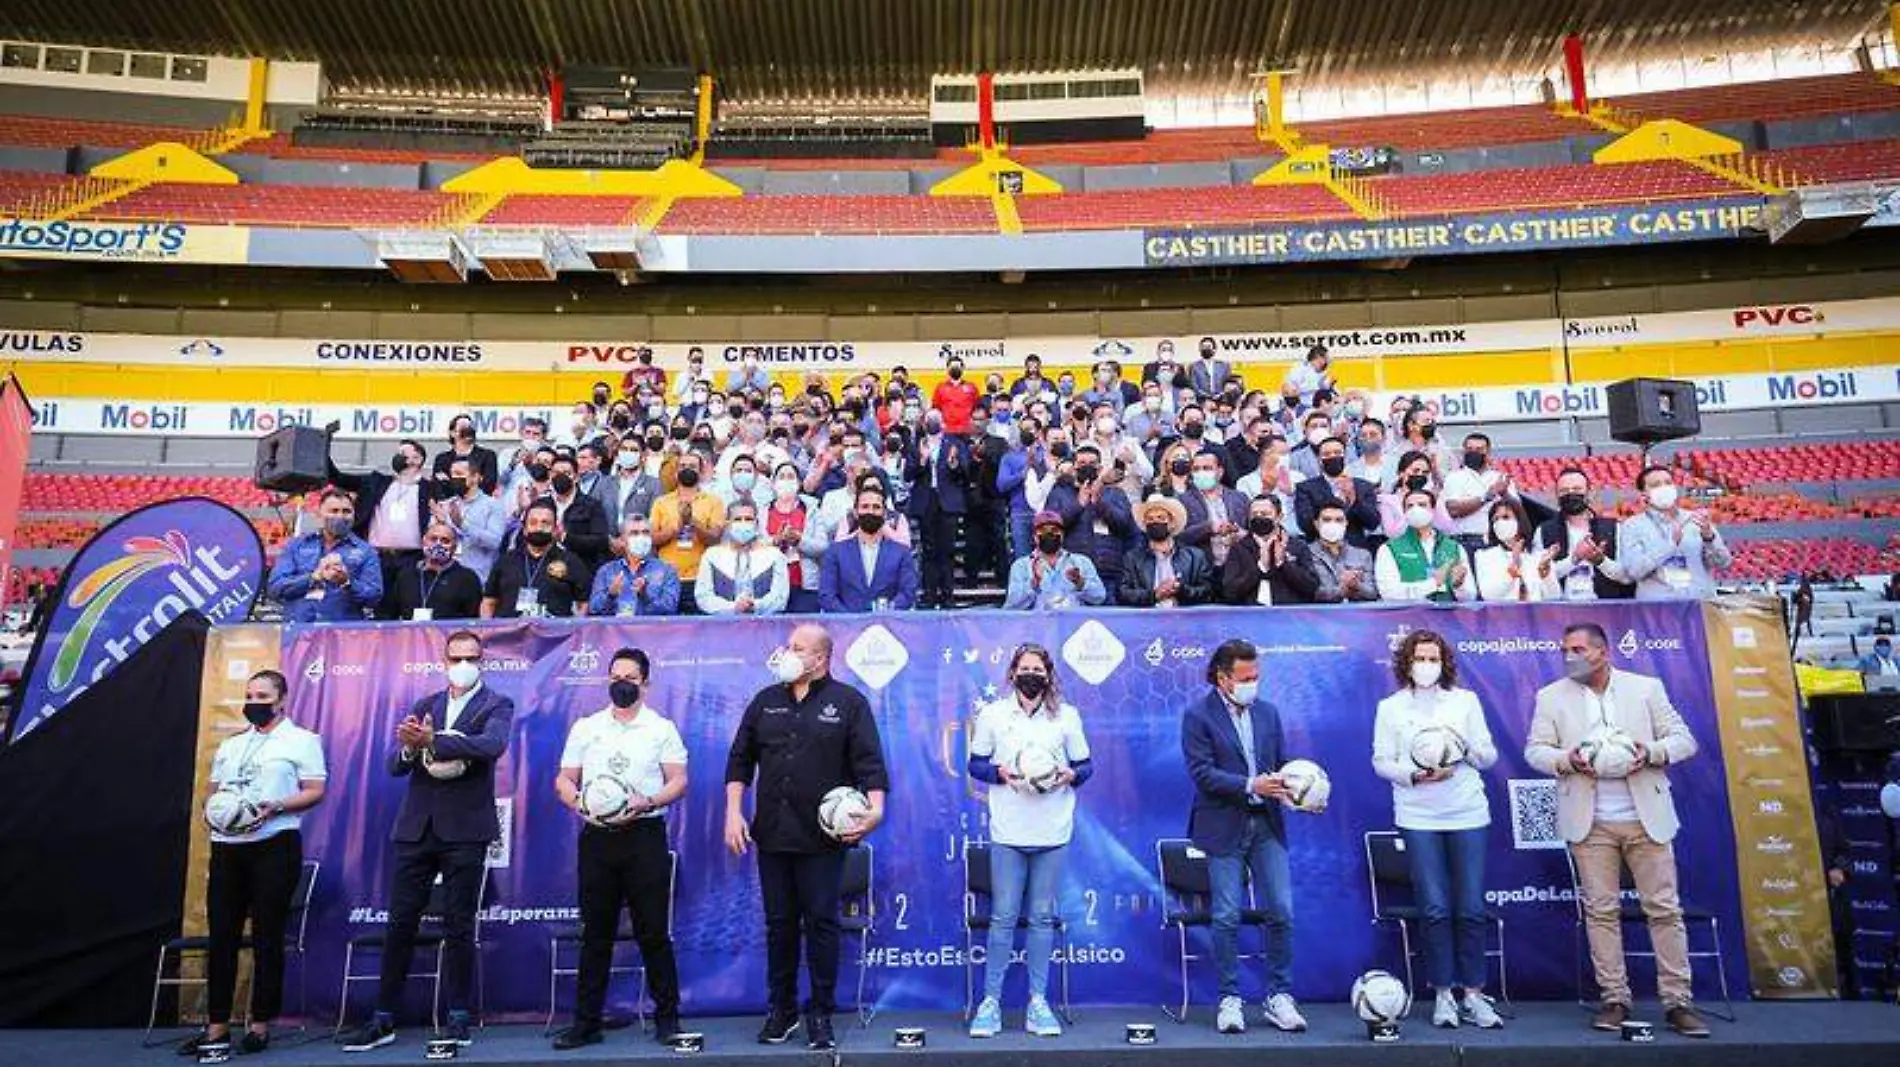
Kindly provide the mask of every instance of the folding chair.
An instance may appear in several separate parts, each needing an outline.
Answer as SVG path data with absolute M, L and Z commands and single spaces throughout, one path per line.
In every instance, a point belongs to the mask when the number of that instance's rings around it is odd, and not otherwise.
M 1211 888 L 1207 855 L 1184 839 L 1163 839 L 1156 842 L 1157 873 L 1164 897 L 1161 928 L 1177 932 L 1181 999 L 1179 1010 L 1163 1005 L 1163 1011 L 1177 1023 L 1186 1023 L 1190 992 L 1188 963 L 1203 958 L 1189 951 L 1188 934 L 1189 929 L 1212 930 Z M 1247 892 L 1239 922 L 1242 929 L 1254 926 L 1266 937 L 1267 916 L 1265 911 L 1256 907 L 1252 882 L 1248 879 Z M 1264 959 L 1264 947 L 1260 953 L 1237 953 L 1238 960 Z
M 1377 926 L 1389 923 L 1396 927 L 1401 940 L 1406 984 L 1415 1004 L 1422 1001 L 1415 983 L 1413 960 L 1423 950 L 1414 947 L 1412 933 L 1414 923 L 1421 928 L 1424 920 L 1422 908 L 1416 904 L 1411 867 L 1402 835 L 1391 830 L 1364 833 L 1364 845 L 1369 875 L 1373 925 Z M 1497 960 L 1500 998 L 1507 1008 L 1513 1007 L 1509 994 L 1505 950 L 1504 920 L 1497 911 L 1487 908 L 1483 916 L 1495 933 L 1496 947 L 1486 950 L 1485 956 Z
M 286 946 L 287 965 L 294 956 L 298 979 L 299 1031 L 307 1029 L 308 1000 L 305 952 L 308 915 L 321 865 L 317 860 L 304 860 L 300 866 L 299 878 L 294 888 L 287 917 Z M 175 956 L 181 966 L 186 955 L 204 955 L 209 949 L 209 936 L 175 937 L 160 946 L 148 1022 L 141 1047 L 150 1047 L 163 988 L 206 984 L 205 977 L 165 976 L 168 957 Z M 240 949 L 249 950 L 253 944 L 247 935 L 240 942 Z
M 439 918 L 446 907 L 444 882 L 438 876 L 423 911 L 423 924 L 418 930 L 415 940 L 416 949 L 435 949 L 434 970 L 426 973 L 411 971 L 407 977 L 411 980 L 426 980 L 432 983 L 431 1024 L 440 1027 L 440 1007 L 445 941 Z M 347 943 L 334 1036 L 341 1036 L 346 1022 L 349 990 L 352 983 L 378 983 L 381 972 L 357 973 L 352 966 L 358 952 L 381 954 L 386 945 L 386 930 L 352 936 Z M 478 884 L 472 950 L 477 1000 L 478 1016 L 486 1014 L 482 972 L 482 914 L 492 870 L 484 863 Z
M 564 946 L 579 946 L 581 939 L 581 926 L 577 923 L 556 928 L 550 939 L 549 1001 L 544 1034 L 552 1032 L 557 1005 L 555 984 L 560 977 L 579 977 L 578 962 L 569 968 L 561 966 L 561 951 Z M 642 958 L 638 966 L 610 966 L 609 975 L 636 973 L 640 976 L 636 1002 L 637 1019 L 643 1031 L 646 1026 L 645 1006 L 647 975 L 646 961 Z M 668 937 L 672 937 L 678 870 L 678 853 L 670 848 L 667 855 L 669 863 L 667 909 L 665 924 Z M 620 924 L 614 936 L 615 946 L 634 941 L 632 929 L 623 908 Z
M 965 964 L 966 991 L 965 1020 L 972 1018 L 976 1007 L 975 992 L 976 975 L 981 968 L 974 961 L 974 952 L 979 936 L 986 942 L 991 926 L 992 871 L 991 866 L 991 846 L 986 843 L 969 844 L 964 851 L 964 929 L 966 941 Z M 1066 921 L 1058 911 L 1055 921 L 1059 955 L 1058 961 L 1061 985 L 1060 1013 L 1064 1021 L 1074 1024 L 1070 998 L 1070 958 L 1069 934 Z M 1027 932 L 1031 926 L 1027 913 L 1019 915 L 1016 929 Z
M 1706 924 L 1712 948 L 1701 950 L 1690 949 L 1687 954 L 1690 961 L 1714 959 L 1721 992 L 1726 1012 L 1708 1012 L 1732 1024 L 1736 1019 L 1726 976 L 1718 917 L 1713 911 L 1692 905 L 1683 899 L 1681 906 L 1686 932 L 1697 924 Z M 1573 853 L 1567 847 L 1564 851 L 1572 882 L 1575 899 L 1575 915 L 1574 948 L 1578 990 L 1578 1003 L 1586 1008 L 1596 1006 L 1584 996 L 1588 973 L 1584 965 L 1588 958 L 1583 889 Z M 1619 923 L 1647 926 L 1648 919 L 1639 902 L 1630 903 L 1627 896 L 1635 890 L 1634 878 L 1626 862 L 1620 865 L 1619 892 Z M 1624 957 L 1656 959 L 1653 947 L 1647 951 L 1630 950 L 1625 946 Z
M 859 939 L 858 968 L 855 1009 L 862 1029 L 867 1027 L 876 1014 L 876 1007 L 865 1003 L 866 978 L 871 961 L 868 952 L 869 937 L 876 931 L 874 886 L 875 860 L 874 847 L 865 842 L 846 850 L 840 886 L 840 929 L 845 936 L 856 935 Z

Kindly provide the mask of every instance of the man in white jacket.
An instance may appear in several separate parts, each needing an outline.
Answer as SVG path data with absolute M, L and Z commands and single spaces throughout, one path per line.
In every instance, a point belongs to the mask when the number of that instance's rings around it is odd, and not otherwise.
M 747 499 L 734 503 L 728 510 L 725 538 L 704 553 L 693 592 L 700 611 L 706 615 L 772 615 L 784 612 L 789 596 L 788 568 L 783 554 L 760 538 L 757 506 Z

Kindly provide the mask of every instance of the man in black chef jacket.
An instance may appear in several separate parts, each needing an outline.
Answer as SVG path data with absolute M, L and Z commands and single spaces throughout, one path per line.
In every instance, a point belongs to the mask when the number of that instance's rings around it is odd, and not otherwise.
M 771 662 L 779 682 L 763 689 L 747 707 L 730 751 L 726 773 L 727 793 L 726 844 L 736 854 L 744 854 L 755 841 L 766 921 L 769 1016 L 758 1036 L 761 1043 L 782 1044 L 798 1030 L 797 973 L 801 935 L 806 943 L 809 995 L 804 1011 L 809 1048 L 828 1051 L 835 1047 L 831 1019 L 839 958 L 839 899 L 846 847 L 855 845 L 882 821 L 888 780 L 877 724 L 864 694 L 829 675 L 833 640 L 822 626 L 807 623 L 798 627 Z M 871 810 L 839 841 L 823 832 L 817 819 L 820 800 L 834 787 L 850 785 L 867 794 Z M 748 826 L 743 811 L 743 795 L 757 772 L 753 822 Z

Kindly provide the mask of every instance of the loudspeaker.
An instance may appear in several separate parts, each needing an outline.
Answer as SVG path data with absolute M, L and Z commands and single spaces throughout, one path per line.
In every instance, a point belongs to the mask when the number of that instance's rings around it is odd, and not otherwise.
M 1647 446 L 1659 442 L 1698 435 L 1701 429 L 1694 384 L 1687 381 L 1646 378 L 1638 378 L 1611 383 L 1606 389 L 1610 435 L 1613 440 Z
M 292 494 L 309 492 L 327 484 L 330 437 L 325 431 L 310 427 L 293 425 L 285 427 L 259 439 L 257 446 L 254 473 L 254 484 L 263 489 Z
M 1816 747 L 1824 751 L 1853 752 L 1892 752 L 1900 749 L 1900 693 L 1857 693 L 1816 696 L 1809 701 L 1810 720 Z

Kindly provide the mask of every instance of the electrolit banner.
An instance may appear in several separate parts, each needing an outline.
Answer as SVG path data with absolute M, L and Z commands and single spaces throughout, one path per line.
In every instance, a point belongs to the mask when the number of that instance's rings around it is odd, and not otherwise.
M 146 506 L 111 523 L 87 542 L 64 571 L 55 606 L 33 646 L 11 735 L 14 742 L 32 732 L 132 656 L 144 644 L 180 615 L 196 610 L 214 624 L 245 621 L 262 587 L 265 570 L 263 543 L 244 515 L 210 498 L 188 497 Z
M 1446 635 L 1455 649 L 1458 681 L 1480 697 L 1502 759 L 1483 776 L 1492 811 L 1486 897 L 1505 920 L 1512 995 L 1557 1000 L 1574 994 L 1574 896 L 1557 827 L 1554 780 L 1529 768 L 1522 755 L 1537 689 L 1563 676 L 1560 633 L 1572 621 L 1596 621 L 1609 633 L 1615 667 L 1661 677 L 1701 750 L 1668 773 L 1685 826 L 1676 843 L 1684 898 L 1740 931 L 1746 914 L 1703 616 L 1696 602 L 1610 605 L 1227 609 L 1028 614 L 995 612 L 829 617 L 834 675 L 864 690 L 877 714 L 892 780 L 887 822 L 873 834 L 875 931 L 869 940 L 865 996 L 883 1007 L 943 1010 L 962 1006 L 965 965 L 982 961 L 964 951 L 962 863 L 965 848 L 987 838 L 986 790 L 965 774 L 969 733 L 979 705 L 1008 692 L 1004 670 L 1018 645 L 1035 641 L 1054 652 L 1062 695 L 1080 711 L 1097 769 L 1080 793 L 1063 894 L 1074 997 L 1081 1004 L 1162 1004 L 1175 992 L 1174 935 L 1163 931 L 1154 842 L 1185 835 L 1193 789 L 1181 759 L 1182 709 L 1207 696 L 1207 663 L 1220 640 L 1245 637 L 1261 648 L 1262 695 L 1280 708 L 1289 756 L 1318 759 L 1335 783 L 1329 811 L 1288 816 L 1296 921 L 1297 995 L 1339 1002 L 1365 968 L 1403 969 L 1397 933 L 1372 925 L 1362 835 L 1392 828 L 1392 789 L 1370 766 L 1375 704 L 1396 689 L 1390 652 L 1408 631 L 1429 628 Z M 688 794 L 666 817 L 680 863 L 674 926 L 688 1013 L 754 1012 L 763 1009 L 764 930 L 754 858 L 732 856 L 722 844 L 725 756 L 745 705 L 771 680 L 766 657 L 788 638 L 794 619 L 600 620 L 478 623 L 486 642 L 483 682 L 517 701 L 511 739 L 496 776 L 503 836 L 493 845 L 481 940 L 490 1012 L 545 1013 L 549 933 L 577 921 L 576 846 L 580 823 L 552 791 L 564 739 L 575 720 L 606 707 L 607 668 L 617 648 L 636 645 L 652 659 L 647 702 L 678 725 L 689 752 Z M 392 854 L 387 838 L 407 782 L 385 770 L 395 726 L 419 698 L 444 686 L 442 651 L 451 623 L 293 626 L 285 636 L 292 718 L 322 735 L 331 774 L 327 798 L 303 823 L 306 855 L 322 861 L 326 884 L 310 917 L 312 973 L 338 974 L 346 941 L 385 923 Z M 839 996 L 848 1005 L 858 975 L 856 938 L 846 941 Z M 1729 974 L 1748 974 L 1742 937 L 1727 940 Z M 1212 967 L 1192 965 L 1198 1004 L 1212 996 Z M 1697 976 L 1701 994 L 1714 997 L 1714 966 Z M 1798 749 L 1784 756 L 1790 779 L 1804 774 Z M 570 979 L 557 986 L 563 1012 L 573 1004 Z M 334 997 L 335 983 L 315 982 L 313 998 Z M 423 1010 L 427 985 L 418 982 L 411 1009 Z

